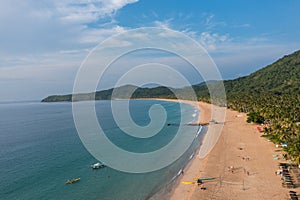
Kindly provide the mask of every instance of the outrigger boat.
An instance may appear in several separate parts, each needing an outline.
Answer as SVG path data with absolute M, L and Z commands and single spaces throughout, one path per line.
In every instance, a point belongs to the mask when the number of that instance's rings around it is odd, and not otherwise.
M 80 178 L 74 178 L 76 179 L 71 179 L 66 181 L 66 184 L 72 184 L 77 182 L 80 181 Z
M 194 178 L 193 180 L 197 181 L 198 180 L 202 180 L 200 181 L 207 180 L 214 180 L 215 178 L 206 177 L 204 178 Z
M 94 163 L 96 164 L 91 165 L 92 169 L 98 169 L 103 168 L 106 166 L 102 163 L 98 162 L 99 163 Z
M 198 185 L 202 183 L 204 182 L 202 181 L 210 181 L 215 179 L 216 178 L 212 178 L 206 177 L 208 178 L 196 178 L 192 179 L 195 181 L 183 181 L 182 184 L 187 184 L 185 185 L 194 184 L 198 184 Z

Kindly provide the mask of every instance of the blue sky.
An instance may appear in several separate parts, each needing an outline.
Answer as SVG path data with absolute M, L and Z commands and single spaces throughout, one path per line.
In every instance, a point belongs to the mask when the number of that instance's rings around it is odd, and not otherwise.
M 75 76 L 80 65 L 91 49 L 110 36 L 129 30 L 141 27 L 156 27 L 173 29 L 184 33 L 198 42 L 205 47 L 217 65 L 224 79 L 231 79 L 248 74 L 271 63 L 284 55 L 300 49 L 300 28 L 299 24 L 300 14 L 300 2 L 296 0 L 283 1 L 279 0 L 230 0 L 226 1 L 202 0 L 179 1 L 169 0 L 88 0 L 84 1 L 66 0 L 41 1 L 27 0 L 22 1 L 12 0 L 0 2 L 0 92 L 0 101 L 40 99 L 51 94 L 58 94 L 71 93 Z

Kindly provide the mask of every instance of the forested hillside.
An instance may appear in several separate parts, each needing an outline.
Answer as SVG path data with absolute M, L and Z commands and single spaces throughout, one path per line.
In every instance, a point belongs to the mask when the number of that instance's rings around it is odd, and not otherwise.
M 300 164 L 300 125 L 296 125 L 300 120 L 300 50 L 295 53 L 285 56 L 274 63 L 263 68 L 247 76 L 238 78 L 233 80 L 228 80 L 224 81 L 227 98 L 227 102 L 221 105 L 235 110 L 248 113 L 248 122 L 260 123 L 265 124 L 264 132 L 266 137 L 276 143 L 289 143 L 285 149 L 290 157 L 297 163 Z M 128 96 L 128 92 L 134 89 L 135 91 L 130 98 L 176 98 L 172 90 L 179 93 L 184 92 L 185 88 L 179 88 L 179 89 L 163 87 L 147 88 L 140 88 L 130 85 L 128 85 L 117 88 L 119 96 Z M 94 93 L 82 94 L 76 94 L 72 100 L 72 95 L 50 96 L 42 100 L 44 102 L 65 101 L 100 100 L 107 100 L 111 99 L 113 89 L 108 89 Z M 210 102 L 209 92 L 205 83 L 192 86 L 197 95 L 198 100 Z M 211 81 L 207 84 L 216 84 L 216 81 Z

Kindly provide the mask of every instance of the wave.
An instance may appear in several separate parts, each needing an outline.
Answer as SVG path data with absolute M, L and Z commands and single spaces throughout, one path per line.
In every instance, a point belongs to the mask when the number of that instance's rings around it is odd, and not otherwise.
M 203 137 L 207 129 L 202 127 L 203 126 L 199 126 L 199 128 L 197 131 L 196 136 L 191 146 L 183 156 L 181 159 L 184 160 L 179 163 L 176 164 L 180 166 L 177 166 L 179 170 L 176 170 L 177 173 L 171 178 L 169 182 L 168 182 L 149 198 L 151 200 L 170 199 L 176 185 L 178 185 L 179 178 L 183 173 L 185 168 L 186 168 L 191 164 L 191 160 L 196 157 L 195 156 L 203 140 Z M 199 135 L 203 136 L 199 139 L 197 139 L 197 138 Z

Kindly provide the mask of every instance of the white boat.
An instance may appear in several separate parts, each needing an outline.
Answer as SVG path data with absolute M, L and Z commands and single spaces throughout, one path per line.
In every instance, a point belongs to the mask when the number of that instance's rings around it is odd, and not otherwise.
M 98 162 L 99 163 L 96 163 L 90 166 L 94 169 L 99 169 L 104 167 L 106 166 L 102 163 Z

